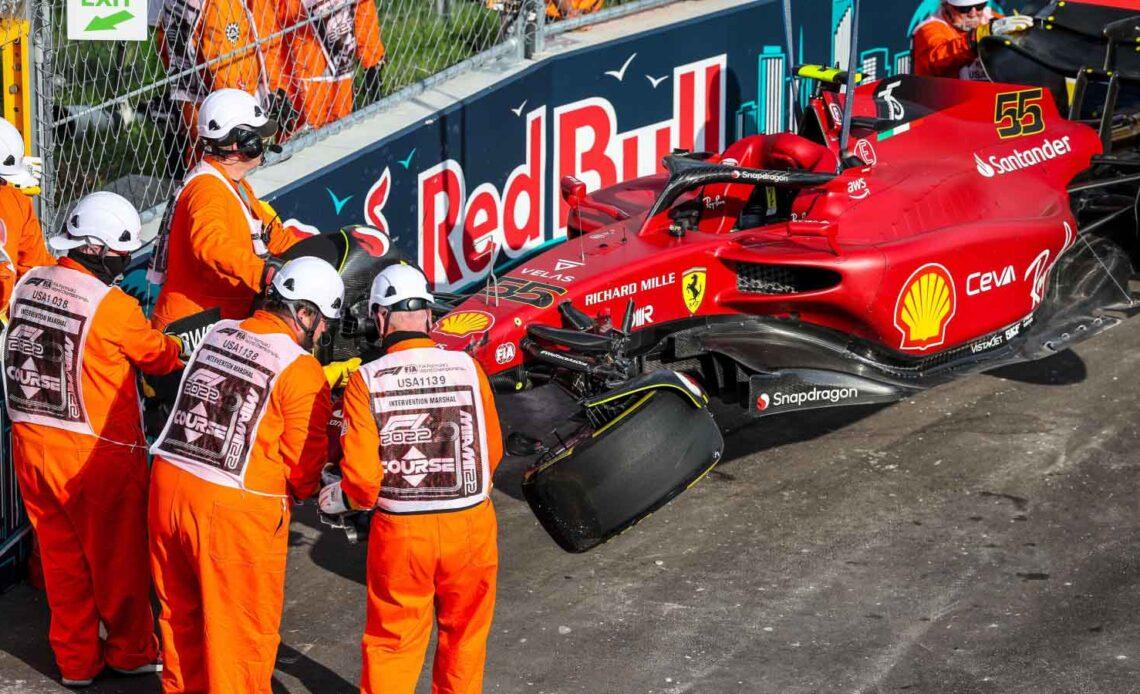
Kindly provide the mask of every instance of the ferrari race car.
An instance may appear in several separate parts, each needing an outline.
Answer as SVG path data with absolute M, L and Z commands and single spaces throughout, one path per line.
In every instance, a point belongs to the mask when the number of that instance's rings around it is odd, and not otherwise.
M 586 551 L 629 527 L 694 483 L 719 460 L 724 442 L 707 402 L 711 395 L 760 417 L 830 407 L 892 402 L 965 374 L 1051 355 L 1118 323 L 1133 305 L 1129 285 L 1140 244 L 1140 110 L 1130 110 L 1140 73 L 1115 69 L 1119 45 L 1140 42 L 1140 18 L 1113 7 L 1057 2 L 1039 11 L 1038 28 L 1015 40 L 986 40 L 980 52 L 993 83 L 898 76 L 859 85 L 849 105 L 840 84 L 855 78 L 833 69 L 800 68 L 799 77 L 817 81 L 796 132 L 745 137 L 719 153 L 676 152 L 664 160 L 665 172 L 590 193 L 574 178 L 561 182 L 568 208 L 568 240 L 522 262 L 469 295 L 450 297 L 452 309 L 436 321 L 432 337 L 443 346 L 474 355 L 503 394 L 551 387 L 576 399 L 578 413 L 554 429 L 512 432 L 507 449 L 517 455 L 538 455 L 522 482 L 527 501 L 552 538 L 567 551 Z M 304 242 L 293 253 L 325 256 L 342 269 L 351 311 L 327 357 L 344 358 L 368 349 L 367 290 L 373 275 L 399 255 L 388 247 L 366 254 L 370 230 L 348 229 Z

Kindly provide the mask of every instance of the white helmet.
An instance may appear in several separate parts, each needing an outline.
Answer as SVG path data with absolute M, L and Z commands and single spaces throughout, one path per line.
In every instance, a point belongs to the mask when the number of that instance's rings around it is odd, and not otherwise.
M 432 306 L 434 298 L 430 292 L 427 280 L 423 273 L 414 266 L 402 262 L 387 266 L 374 279 L 371 286 L 369 302 L 370 310 L 377 305 L 391 310 L 402 311 L 410 311 L 428 308 Z
M 4 119 L 0 119 L 0 178 L 18 184 L 26 184 L 29 178 L 35 182 L 32 172 L 28 168 L 25 163 L 25 155 L 24 138 L 13 124 Z
M 88 244 L 105 246 L 115 252 L 133 252 L 142 248 L 140 216 L 134 206 L 122 196 L 111 192 L 93 192 L 78 201 L 67 220 L 63 232 L 51 238 L 48 243 L 53 249 L 63 251 L 72 249 Z
M 945 0 L 950 5 L 956 7 L 970 7 L 970 6 L 982 4 L 982 2 L 986 2 L 986 0 Z M 988 7 L 988 1 L 987 4 Z
M 262 137 L 270 137 L 277 132 L 278 124 L 267 116 L 264 108 L 254 96 L 242 90 L 225 88 L 217 90 L 209 94 L 200 106 L 198 114 L 198 134 L 202 139 L 219 141 L 227 139 L 235 128 L 244 127 Z
M 306 301 L 316 306 L 324 317 L 331 320 L 340 319 L 343 301 L 344 285 L 342 278 L 329 263 L 319 258 L 307 256 L 287 261 L 275 274 L 271 282 L 272 292 L 287 301 Z

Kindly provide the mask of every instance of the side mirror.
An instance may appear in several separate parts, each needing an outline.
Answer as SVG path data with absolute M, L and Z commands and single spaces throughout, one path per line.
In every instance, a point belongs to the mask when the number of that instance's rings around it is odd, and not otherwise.
M 563 199 L 572 206 L 582 204 L 586 198 L 587 194 L 586 184 L 572 176 L 566 176 L 561 179 L 560 186 Z

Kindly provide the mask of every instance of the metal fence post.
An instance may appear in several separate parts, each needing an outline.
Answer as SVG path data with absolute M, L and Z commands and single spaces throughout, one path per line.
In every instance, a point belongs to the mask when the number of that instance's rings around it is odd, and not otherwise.
M 450 16 L 451 6 L 450 0 L 436 0 L 436 4 L 437 12 L 444 21 L 450 21 Z
M 50 235 L 54 229 L 54 209 L 52 204 L 55 194 L 58 159 L 51 153 L 54 146 L 51 124 L 54 120 L 51 105 L 53 101 L 54 83 L 52 79 L 53 36 L 52 27 L 52 0 L 27 3 L 27 17 L 30 23 L 31 59 L 30 99 L 32 106 L 32 155 L 42 158 L 41 193 L 35 198 L 37 212 L 43 228 Z
M 523 59 L 532 59 L 539 48 L 540 30 L 540 24 L 543 13 L 542 0 L 524 0 L 521 12 L 523 39 Z

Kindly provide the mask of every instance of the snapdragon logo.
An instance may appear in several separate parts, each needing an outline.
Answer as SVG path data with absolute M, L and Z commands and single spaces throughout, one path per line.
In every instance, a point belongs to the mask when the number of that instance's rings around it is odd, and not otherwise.
M 1047 139 L 1040 145 L 1024 150 L 1014 149 L 1012 153 L 1003 157 L 991 155 L 985 161 L 977 154 L 973 154 L 978 173 L 987 178 L 1026 169 L 1062 156 L 1069 154 L 1072 150 L 1069 136 L 1065 136 L 1060 139 L 1051 140 Z
M 758 409 L 762 410 L 767 408 L 769 404 L 774 407 L 798 407 L 811 403 L 825 402 L 835 404 L 848 400 L 859 398 L 859 392 L 857 388 L 842 387 L 844 388 L 813 388 L 807 391 L 792 393 L 784 393 L 776 392 L 770 396 L 766 393 L 761 394 L 757 403 Z

